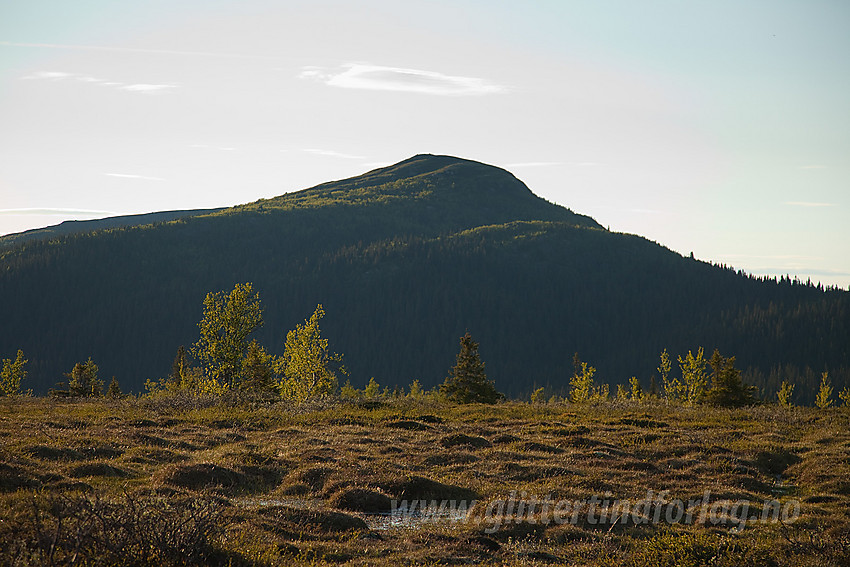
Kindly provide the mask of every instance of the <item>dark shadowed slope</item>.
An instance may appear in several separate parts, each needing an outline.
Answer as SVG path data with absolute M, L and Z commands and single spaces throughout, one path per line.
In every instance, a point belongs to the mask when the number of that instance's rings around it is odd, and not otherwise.
M 65 221 L 58 224 L 11 234 L 0 236 L 0 247 L 6 247 L 32 240 L 46 239 L 92 231 L 114 228 L 155 224 L 186 217 L 215 212 L 222 209 L 194 209 L 192 210 L 180 210 L 118 216 L 88 220 L 75 220 Z
M 147 226 L 125 227 L 25 243 L 0 252 L 0 356 L 8 357 L 21 347 L 31 361 L 30 386 L 44 392 L 78 361 L 93 356 L 107 382 L 114 373 L 126 389 L 139 390 L 146 379 L 166 375 L 177 347 L 195 341 L 206 292 L 231 289 L 236 282 L 252 281 L 264 301 L 266 325 L 257 335 L 271 352 L 281 353 L 286 332 L 323 302 L 328 314 L 323 324 L 335 350 L 344 353 L 355 385 L 375 376 L 382 385 L 405 385 L 416 379 L 429 386 L 441 382 L 454 357 L 458 337 L 468 329 L 479 342 L 488 371 L 503 391 L 520 394 L 535 385 L 565 386 L 572 371 L 572 354 L 576 351 L 598 368 L 602 380 L 624 383 L 633 374 L 648 382 L 662 347 L 675 354 L 701 345 L 738 356 L 739 364 L 761 373 L 758 383 L 772 388 L 778 364 L 794 372 L 828 369 L 838 385 L 850 360 L 850 294 L 786 281 L 761 281 L 681 256 L 643 238 L 605 231 L 594 220 L 540 199 L 510 173 L 496 167 L 446 156 L 421 155 L 359 176 L 225 210 Z

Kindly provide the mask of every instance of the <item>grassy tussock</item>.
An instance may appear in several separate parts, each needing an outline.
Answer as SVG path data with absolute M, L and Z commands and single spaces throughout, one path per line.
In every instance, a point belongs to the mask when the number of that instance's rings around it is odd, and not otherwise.
M 610 402 L 593 405 L 508 403 L 496 405 L 450 406 L 432 400 L 326 401 L 301 406 L 159 397 L 155 399 L 77 402 L 27 398 L 0 402 L 0 564 L 171 565 L 225 563 L 236 565 L 422 565 L 469 562 L 504 565 L 575 563 L 610 567 L 640 565 L 844 565 L 850 556 L 850 414 L 844 409 L 822 410 L 765 406 L 731 410 Z M 653 524 L 636 521 L 549 523 L 539 511 L 523 516 L 503 510 L 496 530 L 484 522 L 430 522 L 393 526 L 370 512 L 385 512 L 394 500 L 476 500 L 469 518 L 485 520 L 487 508 L 522 492 L 551 501 L 585 501 L 592 495 L 622 500 L 643 498 L 650 489 L 669 500 L 695 501 L 710 493 L 706 506 L 726 500 L 746 501 L 754 507 L 767 500 L 800 501 L 800 519 L 792 524 L 756 523 L 736 531 L 734 522 Z M 666 514 L 672 505 L 660 503 L 646 512 Z

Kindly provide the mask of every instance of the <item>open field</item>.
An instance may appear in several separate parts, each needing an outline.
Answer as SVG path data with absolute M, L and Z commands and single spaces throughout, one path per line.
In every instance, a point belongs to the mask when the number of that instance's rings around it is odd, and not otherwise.
M 80 401 L 21 398 L 0 401 L 0 563 L 16 565 L 68 564 L 397 565 L 470 564 L 684 565 L 848 565 L 850 555 L 850 411 L 764 406 L 738 410 L 667 406 L 662 403 L 605 402 L 596 405 L 519 403 L 455 406 L 424 398 L 304 405 L 226 403 L 196 398 L 177 398 Z M 429 501 L 424 513 L 389 514 L 395 501 Z

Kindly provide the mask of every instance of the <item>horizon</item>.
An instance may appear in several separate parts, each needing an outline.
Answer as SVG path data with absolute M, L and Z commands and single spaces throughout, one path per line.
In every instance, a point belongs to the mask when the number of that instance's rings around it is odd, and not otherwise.
M 613 231 L 641 235 L 679 253 L 753 273 L 850 288 L 850 193 L 850 117 L 845 102 L 850 92 L 850 74 L 839 54 L 850 50 L 850 5 L 824 1 L 801 5 L 791 2 L 714 3 L 695 7 L 660 0 L 635 6 L 623 1 L 602 7 L 590 2 L 511 4 L 371 1 L 358 8 L 342 2 L 186 2 L 177 7 L 163 2 L 112 3 L 97 0 L 71 5 L 52 1 L 3 6 L 0 27 L 0 147 L 5 162 L 0 177 L 0 235 L 78 220 L 173 210 L 228 207 L 358 175 L 421 153 L 453 155 L 501 167 L 518 176 L 536 195 L 590 217 Z

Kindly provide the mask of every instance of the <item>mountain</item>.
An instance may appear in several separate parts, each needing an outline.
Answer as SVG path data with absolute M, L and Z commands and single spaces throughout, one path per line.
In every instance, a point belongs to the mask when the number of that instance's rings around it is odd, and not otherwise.
M 106 381 L 114 374 L 125 389 L 140 391 L 145 380 L 166 375 L 178 346 L 194 343 L 206 292 L 231 289 L 238 282 L 252 281 L 263 302 L 266 323 L 256 336 L 271 352 L 282 353 L 286 331 L 309 316 L 319 302 L 328 312 L 322 326 L 334 350 L 343 353 L 355 386 L 374 376 L 381 385 L 406 385 L 416 378 L 428 387 L 440 383 L 453 363 L 459 337 L 468 330 L 478 342 L 489 375 L 501 390 L 516 396 L 538 386 L 566 389 L 574 351 L 597 368 L 600 380 L 624 384 L 633 374 L 648 384 L 663 348 L 675 355 L 702 346 L 735 356 L 750 379 L 768 393 L 784 378 L 796 379 L 801 402 L 808 399 L 821 371 L 829 370 L 834 385 L 846 384 L 850 375 L 850 293 L 791 281 L 758 278 L 683 256 L 638 236 L 607 231 L 594 220 L 535 196 L 522 182 L 503 169 L 449 156 L 419 155 L 389 167 L 251 204 L 154 223 L 117 227 L 22 242 L 0 251 L 0 356 L 9 357 L 20 347 L 30 360 L 29 387 L 43 393 L 78 361 L 93 357 Z
M 61 236 L 112 228 L 145 225 L 159 223 L 190 216 L 211 213 L 222 209 L 212 209 L 179 210 L 109 217 L 100 219 L 65 221 L 59 224 L 12 234 L 0 236 L 0 248 L 7 247 L 27 241 L 52 238 Z

